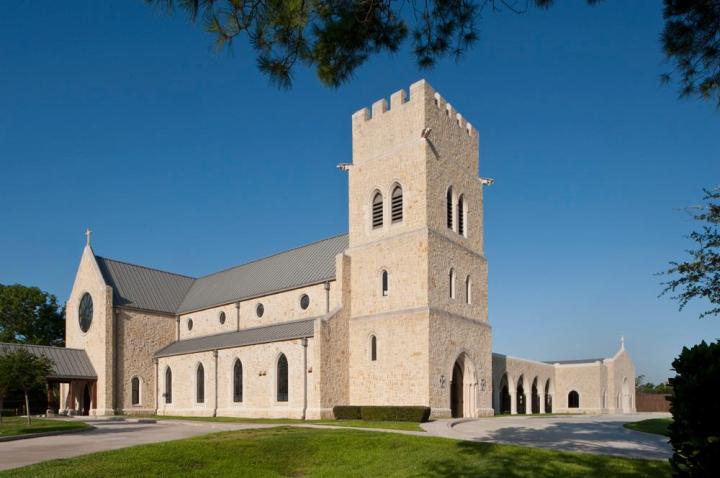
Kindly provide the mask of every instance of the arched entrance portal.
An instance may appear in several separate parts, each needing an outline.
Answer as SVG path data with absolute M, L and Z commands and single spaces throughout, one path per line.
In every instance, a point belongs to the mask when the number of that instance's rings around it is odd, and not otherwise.
M 463 353 L 458 357 L 453 366 L 452 379 L 450 386 L 450 400 L 451 416 L 455 418 L 468 417 L 474 417 L 476 408 L 477 398 L 477 382 L 474 367 L 467 355 Z
M 85 384 L 83 391 L 82 416 L 88 416 L 90 412 L 91 402 L 91 395 L 90 388 L 89 384 Z

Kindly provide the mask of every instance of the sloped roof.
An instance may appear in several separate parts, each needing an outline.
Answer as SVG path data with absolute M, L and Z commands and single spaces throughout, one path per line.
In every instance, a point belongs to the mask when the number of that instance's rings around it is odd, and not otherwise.
M 106 283 L 113 288 L 113 301 L 116 306 L 123 306 L 169 313 L 174 314 L 193 283 L 194 279 L 189 277 L 96 256 L 97 262 Z
M 298 287 L 309 284 L 318 283 L 335 278 L 335 256 L 348 248 L 348 236 L 343 234 L 283 252 L 258 260 L 197 279 L 195 281 L 178 308 L 179 313 L 189 312 L 235 301 Z
M 85 351 L 84 350 L 60 347 L 7 343 L 0 343 L 0 355 L 4 355 L 15 351 L 22 348 L 34 355 L 49 358 L 53 363 L 53 371 L 47 378 L 66 379 L 96 379 L 97 375 Z
M 199 337 L 175 342 L 156 352 L 155 357 L 163 357 L 250 345 L 305 338 L 314 336 L 314 318 L 301 320 L 245 329 L 239 331 Z
M 348 235 L 342 234 L 199 278 L 195 278 L 96 256 L 97 263 L 107 284 L 113 288 L 115 305 L 175 314 L 193 311 L 334 279 L 335 275 L 335 256 L 348 248 Z

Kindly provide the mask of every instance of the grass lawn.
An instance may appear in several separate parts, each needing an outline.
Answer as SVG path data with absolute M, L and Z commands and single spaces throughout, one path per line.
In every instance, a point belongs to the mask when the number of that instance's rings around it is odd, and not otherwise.
M 151 415 L 143 417 L 164 420 L 162 419 L 190 420 L 241 423 L 298 424 L 315 424 L 348 427 L 357 427 L 415 431 L 425 432 L 418 423 L 410 422 L 388 421 L 339 420 L 310 420 L 288 419 L 249 418 L 235 417 L 198 417 L 176 416 L 160 416 Z
M 217 433 L 178 441 L 141 446 L 94 454 L 72 459 L 56 460 L 0 473 L 0 477 L 186 476 L 211 477 L 240 476 L 249 477 L 316 476 L 471 477 L 611 477 L 670 476 L 669 465 L 664 461 L 640 460 L 494 444 L 465 442 L 441 438 L 355 431 L 290 428 L 274 428 Z
M 30 426 L 27 425 L 27 419 L 24 417 L 3 417 L 0 427 L 0 437 L 13 436 L 35 433 L 64 430 L 82 429 L 90 427 L 86 424 L 81 422 L 46 419 L 41 419 L 33 418 Z
M 626 423 L 624 427 L 632 430 L 661 435 L 669 436 L 668 426 L 672 423 L 672 418 L 657 418 L 655 419 L 648 419 L 636 422 Z

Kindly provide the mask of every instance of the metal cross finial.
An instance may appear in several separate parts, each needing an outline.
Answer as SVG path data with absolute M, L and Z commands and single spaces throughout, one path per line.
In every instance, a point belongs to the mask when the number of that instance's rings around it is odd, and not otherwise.
M 87 228 L 85 232 L 86 238 L 86 245 L 89 246 L 90 246 L 91 241 L 91 237 L 92 231 L 90 228 Z
M 620 343 L 621 341 L 621 349 L 624 349 L 624 336 L 621 336 Z

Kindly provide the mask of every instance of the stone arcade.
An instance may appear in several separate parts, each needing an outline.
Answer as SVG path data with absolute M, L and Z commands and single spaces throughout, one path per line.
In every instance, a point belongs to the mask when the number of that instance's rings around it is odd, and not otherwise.
M 352 115 L 352 164 L 340 165 L 349 174 L 349 232 L 197 279 L 97 256 L 87 241 L 67 306 L 66 347 L 84 350 L 94 370 L 89 379 L 61 384 L 61 411 L 99 415 L 143 413 L 182 415 L 313 418 L 331 417 L 333 405 L 430 405 L 434 417 L 475 417 L 501 413 L 591 412 L 612 413 L 634 411 L 634 366 L 623 346 L 612 358 L 545 363 L 494 354 L 487 305 L 487 264 L 483 250 L 483 187 L 487 182 L 479 177 L 479 133 L 424 80 L 402 90 Z

